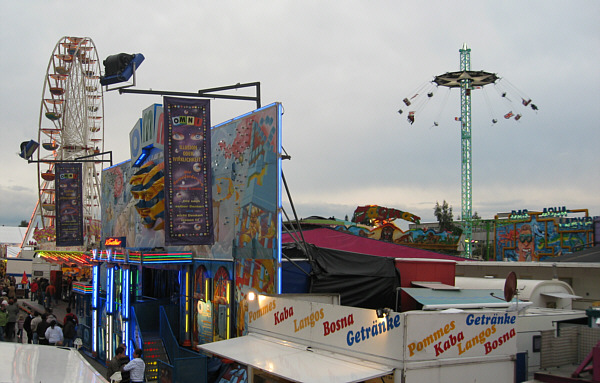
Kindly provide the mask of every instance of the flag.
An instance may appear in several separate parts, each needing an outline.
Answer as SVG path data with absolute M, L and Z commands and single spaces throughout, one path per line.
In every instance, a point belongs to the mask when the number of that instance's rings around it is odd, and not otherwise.
M 28 280 L 26 272 L 24 270 L 23 276 L 21 280 L 21 284 L 27 284 L 28 282 Z

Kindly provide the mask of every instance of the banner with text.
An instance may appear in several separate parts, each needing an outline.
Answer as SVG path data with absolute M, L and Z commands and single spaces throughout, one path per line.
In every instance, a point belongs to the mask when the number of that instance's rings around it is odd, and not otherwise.
M 516 324 L 517 316 L 516 312 L 487 312 L 437 313 L 421 312 L 410 312 L 406 314 L 407 332 L 405 355 L 405 361 L 444 359 L 462 357 L 476 357 L 492 355 L 512 355 L 516 353 Z
M 211 162 L 210 107 L 209 100 L 201 100 L 164 97 L 165 139 L 164 153 L 165 157 L 165 245 L 209 245 L 214 243 L 213 229 L 211 184 Z
M 56 233 L 56 246 L 82 246 L 84 237 L 83 228 L 82 186 L 82 163 L 56 163 L 55 191 Z

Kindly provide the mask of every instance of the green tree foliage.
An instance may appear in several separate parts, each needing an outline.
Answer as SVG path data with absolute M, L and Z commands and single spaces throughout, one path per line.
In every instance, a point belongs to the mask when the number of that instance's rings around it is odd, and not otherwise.
M 452 231 L 454 226 L 453 221 L 453 216 L 452 207 L 448 205 L 448 203 L 444 200 L 441 206 L 436 200 L 436 204 L 434 208 L 434 214 L 439 224 L 439 228 L 440 232 L 445 231 Z
M 26 220 L 22 220 L 19 226 L 20 227 L 26 227 L 28 226 L 28 222 Z

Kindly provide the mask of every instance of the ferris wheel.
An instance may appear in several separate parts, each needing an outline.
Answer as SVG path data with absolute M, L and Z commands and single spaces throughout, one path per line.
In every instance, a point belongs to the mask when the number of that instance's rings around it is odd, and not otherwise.
M 34 221 L 42 227 L 37 229 L 43 233 L 34 237 L 38 242 L 51 242 L 55 240 L 54 226 L 56 222 L 55 201 L 55 161 L 75 161 L 87 156 L 88 162 L 82 162 L 82 201 L 86 244 L 99 235 L 100 203 L 100 176 L 101 162 L 94 162 L 93 155 L 104 152 L 104 113 L 103 92 L 100 83 L 100 63 L 95 45 L 89 37 L 62 37 L 57 43 L 50 57 L 44 81 L 39 120 L 38 141 L 41 147 L 37 150 L 38 181 L 39 200 L 28 229 L 30 231 Z

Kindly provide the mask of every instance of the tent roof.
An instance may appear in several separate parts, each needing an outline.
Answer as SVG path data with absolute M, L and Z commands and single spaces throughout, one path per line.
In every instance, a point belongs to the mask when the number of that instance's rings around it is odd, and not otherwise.
M 253 333 L 249 333 L 248 335 L 221 341 L 204 344 L 197 346 L 202 350 L 233 360 L 290 380 L 300 382 L 330 383 L 343 382 L 361 382 L 393 373 L 394 368 L 343 355 L 320 350 L 296 343 L 279 339 L 272 336 L 266 336 Z
M 16 244 L 20 245 L 26 233 L 28 227 L 14 227 L 0 226 L 0 244 Z
M 401 288 L 424 306 L 423 310 L 433 309 L 456 308 L 473 308 L 496 307 L 510 307 L 512 302 L 507 302 L 502 299 L 495 298 L 504 296 L 502 289 L 478 289 L 456 290 L 436 290 L 425 288 Z
M 600 263 L 600 246 L 597 246 L 580 251 L 556 257 L 549 257 L 541 262 L 591 262 Z
M 306 242 L 317 246 L 321 248 L 331 249 L 370 255 L 398 258 L 440 259 L 444 260 L 463 261 L 467 259 L 461 257 L 442 254 L 431 251 L 396 244 L 359 236 L 328 228 L 318 228 L 310 230 L 304 230 L 302 234 Z M 294 238 L 301 239 L 300 233 L 296 232 L 293 239 L 288 232 L 282 235 L 282 243 L 294 243 Z

